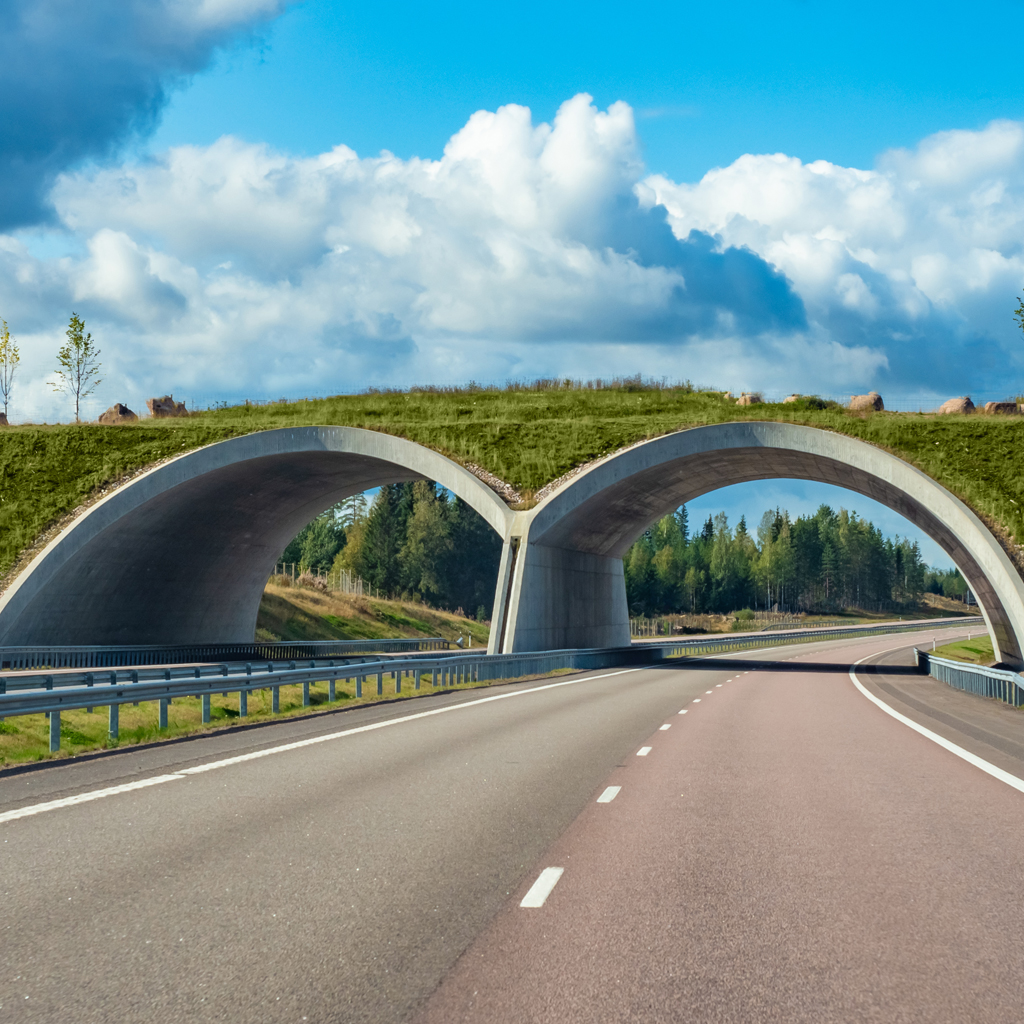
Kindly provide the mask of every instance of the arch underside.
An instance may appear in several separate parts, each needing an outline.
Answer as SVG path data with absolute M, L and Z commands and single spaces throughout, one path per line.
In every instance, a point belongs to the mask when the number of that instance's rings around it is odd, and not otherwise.
M 621 576 L 621 558 L 643 532 L 675 508 L 712 491 L 735 484 L 782 478 L 800 479 L 836 485 L 871 498 L 896 511 L 934 540 L 951 558 L 973 590 L 986 617 L 1001 661 L 1021 664 L 1021 648 L 1000 594 L 963 540 L 962 521 L 960 535 L 930 505 L 949 515 L 945 502 L 961 504 L 922 473 L 879 450 L 848 438 L 818 447 L 868 450 L 873 472 L 838 457 L 805 450 L 799 434 L 810 429 L 787 427 L 769 432 L 754 424 L 737 431 L 736 426 L 696 428 L 640 446 L 652 450 L 632 455 L 636 470 L 615 472 L 614 463 L 623 456 L 611 457 L 603 468 L 607 486 L 591 485 L 589 495 L 573 505 L 567 487 L 563 493 L 564 511 L 539 509 L 530 536 L 531 545 L 549 552 L 530 559 L 544 575 L 584 575 L 589 580 L 583 589 L 595 592 L 602 588 L 614 595 L 620 584 L 615 578 L 599 583 L 603 565 L 613 566 L 608 575 Z M 692 450 L 673 458 L 669 446 L 688 444 Z M 621 638 L 622 625 L 616 634 L 603 622 L 599 636 Z M 992 545 L 997 544 L 980 522 L 975 521 Z M 570 619 L 568 612 L 559 612 L 561 619 Z M 574 640 L 584 635 L 578 628 Z
M 0 644 L 159 644 L 252 641 L 261 594 L 280 554 L 294 536 L 323 510 L 352 495 L 388 483 L 418 479 L 423 476 L 381 460 L 348 453 L 309 451 L 247 459 L 194 478 L 156 495 L 116 521 L 63 564 L 8 630 L 0 633 Z

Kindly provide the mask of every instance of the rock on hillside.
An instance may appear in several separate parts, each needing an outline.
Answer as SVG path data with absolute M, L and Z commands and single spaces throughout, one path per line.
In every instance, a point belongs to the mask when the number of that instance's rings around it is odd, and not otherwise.
M 743 406 L 747 406 L 761 404 L 762 400 L 762 396 L 758 393 L 743 393 L 737 401 L 736 405 Z
M 984 407 L 984 412 L 988 414 L 1015 415 L 1019 412 L 1016 402 L 987 402 Z
M 941 405 L 938 411 L 941 414 L 969 414 L 975 411 L 975 406 L 970 397 L 964 396 L 950 399 Z
M 116 403 L 101 414 L 97 421 L 102 424 L 120 424 L 134 422 L 138 421 L 138 416 L 124 404 L 120 403 Z
M 172 395 L 167 395 L 160 398 L 149 398 L 146 403 L 151 415 L 155 418 L 163 418 L 184 416 L 188 414 L 185 404 L 181 402 L 175 402 Z
M 869 410 L 880 411 L 884 411 L 884 404 L 882 398 L 879 393 L 874 390 L 865 395 L 852 396 L 851 400 L 848 407 L 851 411 L 865 411 Z

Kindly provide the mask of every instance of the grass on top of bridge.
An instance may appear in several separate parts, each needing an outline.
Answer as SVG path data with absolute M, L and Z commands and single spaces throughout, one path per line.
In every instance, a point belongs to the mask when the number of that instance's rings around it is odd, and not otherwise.
M 11 573 L 20 556 L 81 505 L 148 465 L 214 442 L 260 430 L 309 425 L 343 425 L 378 430 L 411 439 L 464 463 L 477 464 L 515 487 L 529 507 L 537 490 L 574 468 L 636 442 L 693 426 L 740 420 L 786 421 L 845 433 L 877 445 L 915 465 L 967 502 L 1006 540 L 1024 537 L 1024 416 L 942 416 L 920 413 L 850 413 L 834 403 L 805 398 L 795 403 L 737 406 L 717 392 L 625 382 L 613 387 L 594 388 L 555 383 L 531 388 L 397 391 L 214 409 L 177 419 L 147 420 L 126 426 L 72 425 L 11 427 L 0 431 L 0 576 Z

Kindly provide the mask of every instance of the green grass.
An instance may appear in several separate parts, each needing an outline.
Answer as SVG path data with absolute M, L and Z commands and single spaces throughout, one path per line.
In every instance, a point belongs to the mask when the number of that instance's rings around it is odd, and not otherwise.
M 120 427 L 81 425 L 11 427 L 0 432 L 0 574 L 8 571 L 26 548 L 98 490 L 153 462 L 220 440 L 258 430 L 304 425 L 349 425 L 388 432 L 419 442 L 459 461 L 476 463 L 513 485 L 529 504 L 537 489 L 575 467 L 637 441 L 693 426 L 739 420 L 787 421 L 837 431 L 873 443 L 917 466 L 964 500 L 1005 538 L 1024 538 L 1024 418 L 893 413 L 853 414 L 834 406 L 815 408 L 813 402 L 742 407 L 723 401 L 718 393 L 677 389 L 643 390 L 564 390 L 383 393 L 213 410 L 177 420 L 147 421 Z
M 990 665 L 994 663 L 995 657 L 991 638 L 985 633 L 968 640 L 962 640 L 939 647 L 933 652 L 936 656 L 940 657 L 983 665 Z

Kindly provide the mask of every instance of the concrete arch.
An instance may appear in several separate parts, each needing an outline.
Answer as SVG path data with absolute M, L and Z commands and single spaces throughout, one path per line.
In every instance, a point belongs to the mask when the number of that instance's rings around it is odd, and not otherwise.
M 975 592 L 993 640 L 998 661 L 1021 667 L 1024 636 L 1024 582 L 995 537 L 965 504 L 921 471 L 878 448 L 845 435 L 784 423 L 742 422 L 689 429 L 639 444 L 602 460 L 561 486 L 532 511 L 517 515 L 502 559 L 491 649 L 507 651 L 626 645 L 630 640 L 621 556 L 646 528 L 682 503 L 730 484 L 783 477 L 831 483 L 866 495 L 897 511 L 935 540 L 950 556 Z
M 436 480 L 471 506 L 505 539 L 514 517 L 503 501 L 475 476 L 442 455 L 407 440 L 378 432 L 353 428 L 322 426 L 265 431 L 217 443 L 184 455 L 139 476 L 87 510 L 41 552 L 0 599 L 0 646 L 68 644 L 157 644 L 252 641 L 260 598 L 267 578 L 288 541 L 322 510 L 350 495 L 387 483 L 418 479 Z

